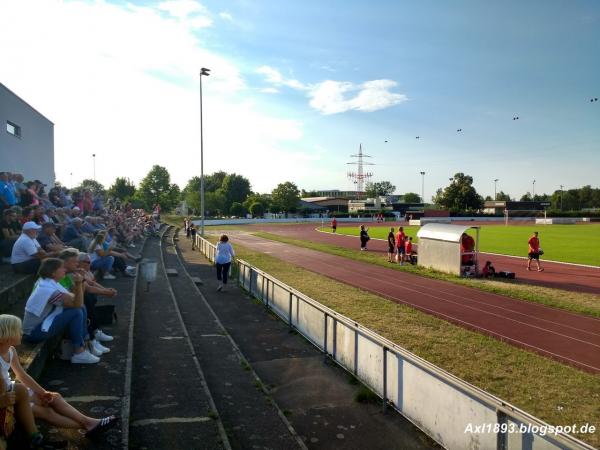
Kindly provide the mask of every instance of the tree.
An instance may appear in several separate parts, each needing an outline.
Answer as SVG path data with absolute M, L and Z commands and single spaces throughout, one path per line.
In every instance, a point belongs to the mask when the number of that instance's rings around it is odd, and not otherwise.
M 421 198 L 419 194 L 410 192 L 405 194 L 404 193 L 403 199 L 404 203 L 421 203 Z
M 496 194 L 496 200 L 499 201 L 511 201 L 510 195 L 505 193 L 502 191 L 501 191 Z
M 528 192 L 521 196 L 520 201 L 532 201 L 532 196 L 530 192 Z
M 108 196 L 116 198 L 125 201 L 129 200 L 135 193 L 135 186 L 132 181 L 127 178 L 123 177 L 117 177 L 114 183 L 109 188 L 107 192 Z
M 219 171 L 205 177 L 205 192 L 214 192 L 221 188 L 223 184 L 223 181 L 228 174 L 222 171 Z M 200 184 L 200 177 L 193 177 L 198 179 L 198 191 Z
M 105 193 L 105 189 L 103 185 L 95 180 L 89 179 L 84 179 L 79 186 L 75 187 L 73 190 L 82 192 L 86 190 L 90 190 L 94 194 Z
M 246 209 L 250 211 L 251 207 L 254 203 L 258 203 L 262 205 L 262 209 L 263 213 L 269 209 L 272 202 L 270 194 L 263 194 L 251 193 L 246 199 L 243 203 L 243 205 Z
M 473 178 L 463 173 L 456 173 L 452 181 L 444 190 L 438 189 L 433 199 L 436 205 L 455 211 L 460 211 L 477 210 L 482 208 L 484 202 L 482 196 L 478 194 L 473 186 Z
M 136 191 L 135 198 L 139 200 L 147 210 L 151 209 L 156 203 L 160 204 L 161 208 L 166 211 L 170 211 L 176 206 L 179 201 L 180 195 L 179 187 L 175 184 L 170 184 L 170 176 L 167 169 L 155 164 L 152 168 L 140 183 L 138 190 Z
M 281 183 L 272 191 L 273 204 L 278 206 L 279 209 L 288 212 L 295 212 L 300 199 L 300 192 L 295 184 L 291 182 L 287 182 Z
M 205 214 L 213 216 L 219 215 L 223 215 L 225 211 L 226 200 L 225 196 L 220 189 L 214 192 L 205 192 Z M 200 194 L 198 192 L 198 199 Z M 199 205 L 199 199 L 198 202 Z
M 383 181 L 381 182 L 376 182 L 372 183 L 370 182 L 366 183 L 365 189 L 367 198 L 374 198 L 380 196 L 385 196 L 393 194 L 397 188 L 388 181 Z
M 253 203 L 252 203 L 249 209 L 249 210 L 253 217 L 262 217 L 264 214 L 264 207 L 262 203 L 257 202 Z
M 228 212 L 233 202 L 243 203 L 251 192 L 251 186 L 249 180 L 240 175 L 234 174 L 227 174 L 224 178 L 220 188 L 225 196 L 226 200 L 225 208 Z
M 230 208 L 230 213 L 235 216 L 240 217 L 244 216 L 245 211 L 243 206 L 241 203 L 237 202 L 233 202 Z

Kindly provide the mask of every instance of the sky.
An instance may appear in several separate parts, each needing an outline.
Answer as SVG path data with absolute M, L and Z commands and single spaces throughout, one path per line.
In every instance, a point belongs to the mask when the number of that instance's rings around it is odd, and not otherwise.
M 600 96 L 600 2 L 577 0 L 438 1 L 270 0 L 177 0 L 124 2 L 103 0 L 0 0 L 0 81 L 55 123 L 55 167 L 57 180 L 68 186 L 93 177 L 94 157 L 97 181 L 109 186 L 118 175 L 139 182 L 155 163 L 167 167 L 173 180 L 183 188 L 191 177 L 200 175 L 199 70 L 203 67 L 212 69 L 209 77 L 202 77 L 205 174 L 220 170 L 246 175 L 256 192 L 270 192 L 279 182 L 292 181 L 305 190 L 355 189 L 347 174 L 360 144 L 369 158 L 373 181 L 391 181 L 399 193 L 420 192 L 423 172 L 427 200 L 458 171 L 471 175 L 480 195 L 493 195 L 494 187 L 518 198 L 535 187 L 536 194 L 586 185 L 600 186 L 600 102 L 589 101 Z

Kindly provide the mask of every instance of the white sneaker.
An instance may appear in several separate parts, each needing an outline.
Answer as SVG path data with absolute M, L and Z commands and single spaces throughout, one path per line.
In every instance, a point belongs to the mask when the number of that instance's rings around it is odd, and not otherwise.
M 136 246 L 132 243 L 127 246 L 130 248 L 135 248 Z
M 86 350 L 80 353 L 76 354 L 74 354 L 71 358 L 71 363 L 74 364 L 94 364 L 99 362 L 100 358 L 91 354 L 89 351 Z
M 94 336 L 95 340 L 99 342 L 108 342 L 113 341 L 114 338 L 111 336 L 106 334 L 101 330 L 99 329 L 95 331 Z
M 103 279 L 106 280 L 114 280 L 117 278 L 113 275 L 111 274 L 107 274 L 103 276 Z
M 101 352 L 101 354 L 104 354 L 110 352 L 110 349 L 107 347 L 103 346 L 100 342 L 95 339 L 91 341 L 91 345 L 93 346 L 95 350 Z M 102 356 L 100 355 L 95 355 L 98 356 Z
M 87 346 L 87 348 L 90 354 L 96 357 L 98 357 L 102 356 L 103 352 L 95 347 L 92 341 L 90 341 Z

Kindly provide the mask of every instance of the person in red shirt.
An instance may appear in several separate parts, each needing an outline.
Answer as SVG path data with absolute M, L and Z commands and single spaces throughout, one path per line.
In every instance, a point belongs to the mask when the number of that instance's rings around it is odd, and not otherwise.
M 472 265 L 474 261 L 474 256 L 472 253 L 475 247 L 475 243 L 474 238 L 464 232 L 461 237 L 461 252 L 462 253 L 461 260 L 463 265 Z
M 406 235 L 403 230 L 403 227 L 399 227 L 398 232 L 396 236 L 396 246 L 397 250 L 396 257 L 396 262 L 402 264 L 403 264 L 404 260 L 405 250 L 405 239 Z
M 536 230 L 533 234 L 528 241 L 529 250 L 528 257 L 527 270 L 532 270 L 530 268 L 532 260 L 535 260 L 536 262 L 538 272 L 545 270 L 541 266 L 539 261 L 540 251 L 540 244 L 538 236 L 538 232 Z
M 333 218 L 331 222 L 331 226 L 333 234 L 334 233 L 336 233 L 337 226 L 337 222 L 336 218 Z

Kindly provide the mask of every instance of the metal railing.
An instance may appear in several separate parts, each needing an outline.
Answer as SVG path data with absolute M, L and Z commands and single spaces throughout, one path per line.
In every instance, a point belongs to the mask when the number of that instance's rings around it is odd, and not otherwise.
M 291 327 L 296 330 L 332 360 L 351 373 L 380 397 L 384 408 L 391 407 L 400 413 L 440 444 L 449 449 L 495 449 L 502 450 L 543 448 L 548 449 L 592 449 L 594 448 L 554 428 L 537 418 L 439 368 L 363 326 L 314 300 L 243 260 L 237 260 L 237 276 L 239 285 L 261 301 Z M 209 260 L 214 261 L 216 247 L 198 235 L 198 247 Z

